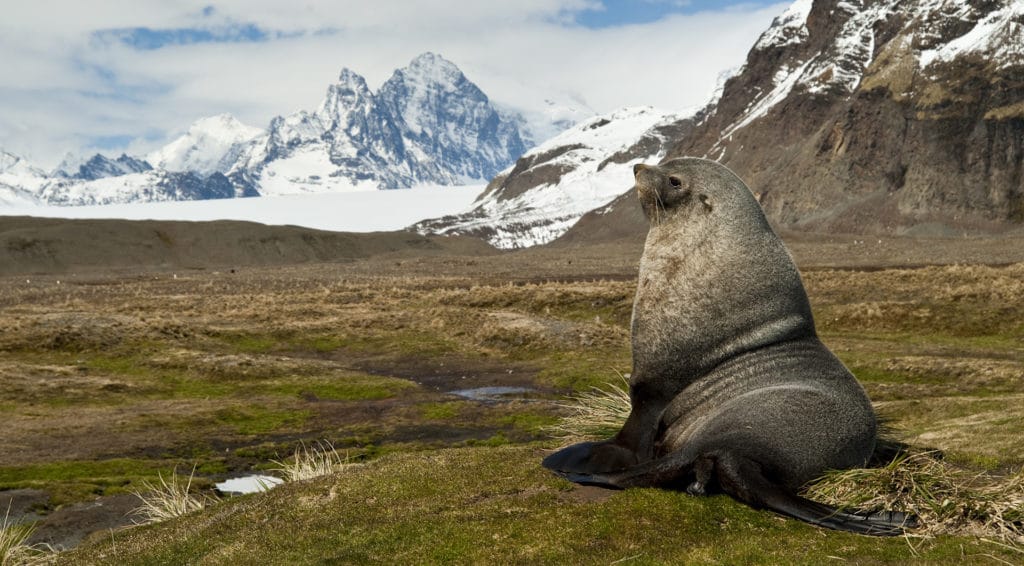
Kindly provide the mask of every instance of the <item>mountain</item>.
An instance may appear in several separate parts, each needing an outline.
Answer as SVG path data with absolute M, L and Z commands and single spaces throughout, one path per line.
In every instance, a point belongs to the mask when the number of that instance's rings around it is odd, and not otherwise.
M 1024 1 L 885 0 L 866 1 L 801 0 L 776 22 L 750 51 L 744 71 L 726 83 L 722 99 L 709 119 L 672 149 L 667 156 L 708 155 L 731 167 L 759 193 L 769 218 L 781 226 L 803 229 L 867 232 L 998 230 L 1024 221 Z
M 175 140 L 143 159 L 123 155 L 115 159 L 98 154 L 81 164 L 70 157 L 52 174 L 15 167 L 15 157 L 5 157 L 12 172 L 0 178 L 3 202 L 41 201 L 48 204 L 76 205 L 238 197 L 313 192 L 407 188 L 420 184 L 451 185 L 490 179 L 521 155 L 529 138 L 524 117 L 496 108 L 485 94 L 452 63 L 437 54 L 425 53 L 392 75 L 374 94 L 362 76 L 345 68 L 336 83 L 328 87 L 326 97 L 314 112 L 303 111 L 273 119 L 266 131 L 247 126 L 228 114 L 201 119 Z M 551 118 L 565 124 L 580 112 L 554 107 Z
M 203 118 L 193 123 L 185 133 L 164 147 L 147 155 L 146 160 L 156 168 L 179 172 L 189 171 L 200 174 L 227 173 L 239 158 L 239 153 L 244 144 L 263 134 L 264 130 L 243 124 L 230 114 L 219 115 Z
M 79 165 L 75 172 L 71 173 L 58 169 L 58 175 L 73 179 L 88 181 L 92 181 L 100 179 L 150 171 L 154 168 L 146 161 L 123 154 L 114 160 L 99 154 L 95 154 L 92 158 Z
M 1024 1 L 1007 0 L 798 0 L 773 22 L 752 47 L 743 66 L 730 74 L 703 110 L 674 124 L 668 143 L 635 148 L 633 156 L 650 162 L 690 155 L 719 160 L 741 176 L 760 199 L 772 224 L 785 229 L 858 233 L 948 234 L 1016 229 L 1024 223 L 1024 51 Z M 554 234 L 565 227 L 562 242 L 625 238 L 642 239 L 647 227 L 630 190 L 632 179 L 622 179 L 618 198 L 585 214 L 571 229 L 556 212 L 542 216 L 525 206 L 521 213 L 490 222 L 497 228 L 524 224 L 521 234 L 504 234 L 500 246 L 519 247 L 536 243 L 536 226 L 547 223 Z M 530 185 L 531 168 L 522 168 L 499 178 L 507 186 Z M 451 230 L 443 219 L 419 225 L 428 232 Z M 484 220 L 473 229 L 484 234 L 490 227 Z M 535 186 L 537 202 L 546 199 L 540 185 Z M 518 191 L 517 197 L 529 202 L 530 192 Z
M 36 195 L 36 191 L 46 182 L 47 176 L 44 171 L 31 165 L 24 159 L 14 154 L 0 149 L 0 206 L 27 206 L 39 204 L 39 199 Z
M 236 197 L 236 188 L 222 173 L 214 173 L 205 177 L 192 172 L 173 172 L 149 169 L 145 171 L 97 178 L 88 180 L 72 178 L 63 179 L 59 178 L 50 179 L 39 189 L 38 196 L 44 204 L 62 206 L 99 205 L 140 202 L 150 202 L 231 198 Z
M 114 159 L 98 154 L 73 168 L 69 159 L 51 174 L 31 165 L 25 160 L 12 154 L 0 151 L 0 207 L 25 207 L 45 204 L 63 206 L 206 199 L 217 198 L 231 198 L 236 196 L 236 187 L 222 174 L 216 173 L 206 176 L 191 172 L 172 172 L 153 168 L 148 162 L 126 155 Z
M 373 94 L 362 76 L 345 68 L 317 110 L 273 119 L 267 133 L 252 141 L 228 173 L 238 183 L 251 185 L 260 195 L 322 191 L 407 188 L 418 184 L 459 184 L 491 178 L 527 150 L 517 117 L 505 114 L 493 106 L 486 95 L 452 63 L 433 53 L 424 53 L 394 74 Z
M 689 123 L 688 118 L 647 107 L 624 109 L 585 121 L 531 150 L 494 178 L 468 212 L 418 223 L 414 229 L 424 234 L 462 234 L 480 236 L 498 248 L 528 247 L 553 240 L 575 223 L 584 213 L 606 204 L 620 194 L 632 179 L 631 166 L 642 158 L 663 155 L 669 141 L 678 137 L 679 129 Z

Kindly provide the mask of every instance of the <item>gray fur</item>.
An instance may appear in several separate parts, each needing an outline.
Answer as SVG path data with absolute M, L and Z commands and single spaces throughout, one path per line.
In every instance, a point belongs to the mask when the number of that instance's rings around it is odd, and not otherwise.
M 610 441 L 574 445 L 548 457 L 543 465 L 577 482 L 619 487 L 662 485 L 684 487 L 693 494 L 703 494 L 711 484 L 754 506 L 767 507 L 832 528 L 850 528 L 815 519 L 823 506 L 794 497 L 795 490 L 826 471 L 864 465 L 875 447 L 877 422 L 871 404 L 855 378 L 818 339 L 803 284 L 788 251 L 769 226 L 757 201 L 742 181 L 722 165 L 704 159 L 676 159 L 656 167 L 639 165 L 634 169 L 639 199 L 651 224 L 641 262 L 632 320 L 633 368 L 630 383 L 632 413 L 621 431 Z

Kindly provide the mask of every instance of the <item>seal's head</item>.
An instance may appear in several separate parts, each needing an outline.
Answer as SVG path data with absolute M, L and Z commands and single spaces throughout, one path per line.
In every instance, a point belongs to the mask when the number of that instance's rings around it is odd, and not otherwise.
M 742 181 L 726 167 L 714 161 L 696 158 L 681 158 L 671 160 L 657 166 L 638 164 L 634 166 L 635 186 L 643 211 L 653 227 L 681 217 L 688 223 L 700 222 L 702 218 L 717 217 L 719 221 L 727 220 L 722 216 L 734 216 L 748 222 L 752 219 L 763 220 L 763 212 L 750 191 Z
M 658 224 L 669 217 L 694 208 L 699 208 L 706 203 L 695 203 L 695 192 L 690 178 L 675 174 L 659 167 L 642 164 L 637 164 L 633 167 L 635 179 L 635 187 L 644 213 L 650 222 Z

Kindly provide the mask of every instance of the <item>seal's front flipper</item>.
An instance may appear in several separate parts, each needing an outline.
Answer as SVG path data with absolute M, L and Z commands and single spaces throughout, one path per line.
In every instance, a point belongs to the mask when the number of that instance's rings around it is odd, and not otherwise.
M 694 478 L 694 461 L 687 455 L 677 452 L 658 459 L 649 461 L 616 471 L 597 472 L 569 471 L 561 471 L 555 468 L 550 468 L 546 459 L 544 465 L 566 479 L 584 485 L 591 485 L 609 488 L 622 489 L 633 487 L 658 487 L 675 488 L 684 486 Z
M 637 458 L 634 452 L 611 441 L 602 442 L 585 442 L 572 445 L 547 456 L 542 463 L 544 467 L 572 480 L 569 475 L 573 474 L 587 476 L 605 474 L 626 469 L 636 464 Z

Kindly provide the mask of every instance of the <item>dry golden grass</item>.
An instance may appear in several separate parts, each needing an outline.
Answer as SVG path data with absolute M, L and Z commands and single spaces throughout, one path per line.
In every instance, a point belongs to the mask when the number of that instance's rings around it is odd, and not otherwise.
M 15 524 L 10 521 L 10 508 L 9 506 L 0 525 L 0 566 L 33 566 L 53 563 L 56 557 L 56 552 L 47 545 L 33 545 L 28 543 L 28 539 L 32 536 L 34 529 L 31 525 Z
M 273 460 L 279 467 L 274 469 L 282 474 L 285 480 L 290 482 L 306 480 L 323 476 L 342 471 L 358 464 L 350 462 L 348 456 L 338 453 L 333 444 L 327 441 L 319 441 L 310 446 L 302 443 L 295 449 L 292 460 L 284 461 Z
M 918 516 L 921 526 L 913 534 L 929 536 L 943 534 L 964 535 L 995 539 L 1024 551 L 1024 469 L 1002 476 L 984 472 L 971 471 L 942 460 L 936 451 L 903 454 L 884 467 L 837 471 L 830 473 L 807 488 L 806 495 L 812 499 L 843 508 L 852 508 L 869 511 L 898 510 L 912 513 Z
M 584 440 L 606 438 L 614 434 L 622 427 L 629 415 L 631 408 L 628 382 L 623 375 L 619 383 L 607 383 L 605 388 L 594 387 L 573 397 L 566 403 L 558 404 L 570 413 L 557 423 L 545 428 L 549 434 L 568 443 Z
M 143 482 L 144 491 L 135 493 L 143 504 L 135 510 L 135 514 L 141 517 L 143 524 L 155 523 L 182 516 L 203 509 L 208 505 L 217 501 L 215 497 L 207 495 L 199 496 L 189 493 L 195 472 L 194 468 L 185 481 L 174 471 L 167 480 L 159 474 L 159 484 L 154 484 L 147 481 Z

